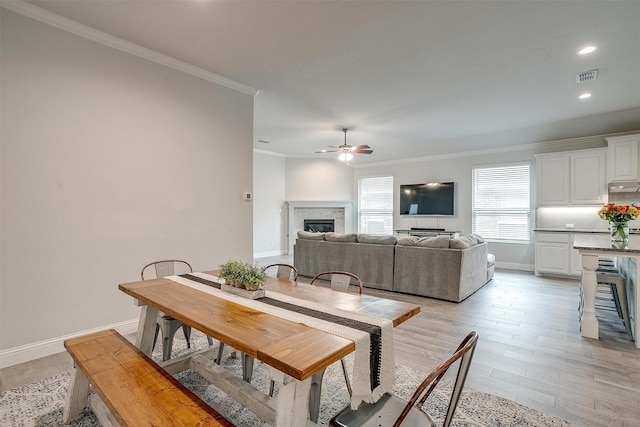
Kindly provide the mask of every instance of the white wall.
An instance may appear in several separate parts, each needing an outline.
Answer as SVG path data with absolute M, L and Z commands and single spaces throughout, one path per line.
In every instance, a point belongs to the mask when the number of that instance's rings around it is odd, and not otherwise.
M 313 159 L 307 158 L 286 158 L 286 201 L 355 201 L 356 197 L 354 189 L 354 169 L 350 166 L 343 163 L 334 158 Z
M 1 112 L 2 116 L 1 229 L 0 353 L 4 364 L 19 351 L 35 350 L 40 344 L 53 342 L 63 351 L 59 338 L 95 328 L 124 323 L 135 324 L 139 311 L 128 296 L 117 290 L 118 283 L 139 280 L 140 268 L 149 261 L 176 257 L 189 260 L 196 270 L 212 269 L 229 258 L 252 260 L 252 205 L 242 200 L 243 191 L 252 191 L 252 139 L 253 101 L 252 97 L 67 33 L 10 11 L 2 10 L 1 33 Z
M 285 201 L 285 156 L 261 152 L 254 152 L 253 185 L 253 223 L 254 229 L 253 242 L 254 258 L 282 255 L 287 244 L 284 235 L 286 227 L 286 209 L 283 205 Z

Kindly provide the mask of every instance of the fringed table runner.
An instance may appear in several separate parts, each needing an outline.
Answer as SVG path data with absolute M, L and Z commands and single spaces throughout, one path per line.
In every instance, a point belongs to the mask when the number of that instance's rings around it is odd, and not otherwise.
M 383 394 L 392 390 L 395 384 L 395 370 L 393 340 L 393 326 L 392 321 L 336 308 L 331 306 L 292 297 L 272 291 L 266 288 L 266 297 L 254 300 L 234 295 L 220 290 L 220 281 L 218 277 L 202 273 L 194 273 L 177 276 L 168 276 L 167 279 L 218 297 L 262 312 L 295 322 L 354 341 L 355 347 L 352 386 L 353 392 L 351 404 L 355 410 L 362 401 L 370 403 L 377 401 Z

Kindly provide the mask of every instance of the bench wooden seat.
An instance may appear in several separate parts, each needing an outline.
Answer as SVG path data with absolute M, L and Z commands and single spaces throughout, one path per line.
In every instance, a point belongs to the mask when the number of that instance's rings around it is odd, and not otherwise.
M 78 417 L 88 402 L 102 426 L 234 426 L 230 422 L 173 377 L 116 331 L 112 329 L 68 340 L 63 344 L 75 362 L 64 410 L 63 420 L 66 424 Z M 96 392 L 89 395 L 89 383 Z

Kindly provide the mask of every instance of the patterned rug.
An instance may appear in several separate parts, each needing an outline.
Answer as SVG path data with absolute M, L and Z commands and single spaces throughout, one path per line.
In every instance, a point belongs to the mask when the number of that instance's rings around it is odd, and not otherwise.
M 39 427 L 62 426 L 62 412 L 70 374 L 65 373 L 9 390 L 0 395 L 0 425 L 8 427 Z M 510 400 L 465 387 L 451 426 L 518 426 L 569 426 L 568 422 L 524 406 Z M 189 370 L 177 375 L 178 379 L 236 425 L 243 427 L 265 427 L 269 425 L 231 399 L 224 393 L 209 384 L 198 374 Z M 323 384 L 319 424 L 325 426 L 330 418 L 347 405 L 349 399 L 339 363 L 327 368 Z M 408 399 L 417 386 L 428 374 L 399 364 L 396 368 L 397 384 L 393 394 Z M 427 402 L 425 408 L 440 425 L 445 415 L 451 383 L 444 380 Z M 266 365 L 256 361 L 252 383 L 255 387 L 267 392 L 269 385 Z M 97 419 L 89 410 L 85 410 L 81 418 L 68 425 L 75 427 L 90 427 L 99 426 Z M 222 365 L 241 378 L 240 358 L 226 357 Z M 173 355 L 186 353 L 184 340 L 176 337 Z M 201 348 L 207 344 L 203 337 L 194 332 L 192 347 Z M 161 357 L 157 347 L 153 355 L 156 361 Z

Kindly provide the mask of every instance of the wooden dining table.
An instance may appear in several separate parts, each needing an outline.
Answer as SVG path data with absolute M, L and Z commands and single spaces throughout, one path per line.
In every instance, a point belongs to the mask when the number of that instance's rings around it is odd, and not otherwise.
M 192 369 L 263 419 L 276 426 L 301 426 L 308 422 L 309 400 L 319 400 L 318 384 L 314 385 L 315 395 L 312 391 L 313 380 L 329 366 L 355 350 L 354 341 L 333 334 L 248 307 L 240 301 L 233 302 L 210 293 L 177 282 L 178 278 L 167 277 L 158 279 L 119 284 L 119 289 L 132 297 L 141 310 L 136 344 L 145 354 L 151 355 L 158 311 L 164 313 L 269 366 L 269 376 L 280 385 L 277 398 L 271 397 L 231 374 L 213 361 L 218 350 L 215 345 L 160 363 L 168 372 L 174 374 L 187 369 Z M 341 292 L 325 287 L 269 277 L 266 285 L 267 293 L 277 293 L 301 300 L 328 305 L 346 311 L 391 321 L 394 327 L 409 319 L 420 311 L 419 305 L 362 294 Z M 218 271 L 202 272 L 207 276 L 215 277 Z M 311 419 L 317 420 L 317 413 Z

